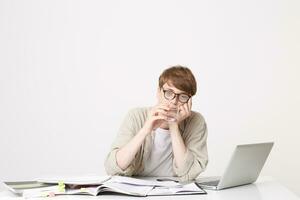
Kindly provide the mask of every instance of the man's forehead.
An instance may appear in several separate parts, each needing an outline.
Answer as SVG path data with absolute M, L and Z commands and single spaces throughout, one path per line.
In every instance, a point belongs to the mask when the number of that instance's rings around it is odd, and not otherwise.
M 171 83 L 165 83 L 163 86 L 164 89 L 169 89 L 176 93 L 187 93 L 183 91 L 178 89 Z

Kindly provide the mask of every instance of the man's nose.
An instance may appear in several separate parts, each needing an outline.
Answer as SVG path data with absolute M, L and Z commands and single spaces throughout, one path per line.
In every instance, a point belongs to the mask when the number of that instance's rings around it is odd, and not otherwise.
M 178 103 L 178 96 L 175 96 L 171 101 L 172 104 L 176 106 Z

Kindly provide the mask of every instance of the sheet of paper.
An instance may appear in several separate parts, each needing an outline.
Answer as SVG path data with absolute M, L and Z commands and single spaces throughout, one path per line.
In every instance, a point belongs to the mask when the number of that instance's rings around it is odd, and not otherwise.
M 175 193 L 181 194 L 180 193 L 190 192 L 188 193 L 193 192 L 197 192 L 197 193 L 201 192 L 205 193 L 205 191 L 200 188 L 194 183 L 190 183 L 190 184 L 183 185 L 182 187 L 172 187 L 169 189 L 173 192 L 172 193 L 176 194 Z
M 163 195 L 168 195 L 185 194 L 205 194 L 206 192 L 197 186 L 193 183 L 189 183 L 191 184 L 182 185 L 181 187 L 175 186 L 177 187 L 156 187 L 148 193 L 148 196 Z
M 119 192 L 125 194 L 135 195 L 140 196 L 145 196 L 152 190 L 154 186 L 149 186 L 135 185 L 123 183 L 110 182 L 106 182 L 102 185 L 109 188 L 113 190 L 111 191 Z
M 174 181 L 163 181 L 149 180 L 145 180 L 137 178 L 128 177 L 122 176 L 113 176 L 105 183 L 109 182 L 120 183 L 125 183 L 133 185 L 148 186 L 163 186 L 168 187 L 181 186 L 181 184 Z
M 87 175 L 85 176 L 81 176 L 63 177 L 46 177 L 35 179 L 39 182 L 46 183 L 57 183 L 62 181 L 62 182 L 66 184 L 81 185 L 98 185 L 108 180 L 112 176 L 101 176 L 91 175 Z
M 61 194 L 65 194 L 65 190 L 60 187 L 60 186 L 57 185 L 55 186 L 44 187 L 31 189 L 24 190 L 22 196 L 25 198 L 41 197 L 45 197 L 53 195 Z
M 150 192 L 146 195 L 150 196 L 163 195 L 172 194 L 172 191 L 167 187 L 154 187 L 156 188 L 153 188 L 153 190 L 149 191 Z
M 70 195 L 79 194 L 89 194 L 95 196 L 98 194 L 98 186 L 94 186 L 90 187 L 83 187 L 76 189 L 68 189 L 66 190 L 66 194 Z
M 124 194 L 139 196 L 146 196 L 148 192 L 152 190 L 153 186 L 141 186 L 128 184 L 124 183 L 106 182 L 98 186 L 85 187 L 75 188 L 77 189 L 68 188 L 66 192 L 66 194 L 70 194 L 68 195 L 75 194 L 88 194 L 96 196 L 97 194 L 101 194 L 101 192 L 107 192 L 105 191 L 115 192 L 119 193 Z

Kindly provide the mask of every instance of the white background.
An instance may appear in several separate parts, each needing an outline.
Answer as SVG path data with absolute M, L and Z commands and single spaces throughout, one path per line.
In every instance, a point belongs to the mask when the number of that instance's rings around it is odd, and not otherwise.
M 194 73 L 198 81 L 198 92 L 193 101 L 193 109 L 202 113 L 207 121 L 209 133 L 208 144 L 210 161 L 207 170 L 203 175 L 218 175 L 222 173 L 236 144 L 257 142 L 274 141 L 275 145 L 261 175 L 272 176 L 300 196 L 299 126 L 300 100 L 299 88 L 300 62 L 300 0 L 258 0 L 246 1 L 236 0 L 176 1 L 172 0 L 164 1 L 100 1 L 30 0 L 24 1 L 0 0 L 0 180 L 28 179 L 51 174 L 62 175 L 105 174 L 103 162 L 124 116 L 129 109 L 138 106 L 150 106 L 156 103 L 155 94 L 160 73 L 167 67 L 177 64 L 188 66 Z

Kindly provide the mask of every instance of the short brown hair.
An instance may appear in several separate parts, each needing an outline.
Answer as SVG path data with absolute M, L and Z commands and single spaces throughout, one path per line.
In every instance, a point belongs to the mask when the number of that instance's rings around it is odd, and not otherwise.
M 192 96 L 196 94 L 197 89 L 197 85 L 196 80 L 193 74 L 189 68 L 178 65 L 165 69 L 159 78 L 159 87 L 162 88 L 165 83 L 170 83 L 175 87 L 187 93 Z

